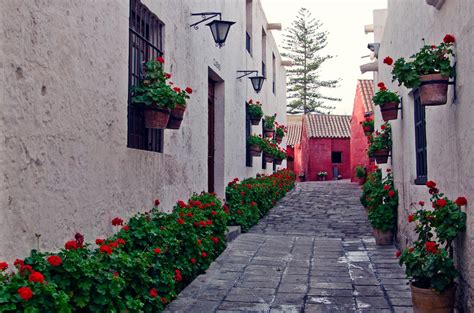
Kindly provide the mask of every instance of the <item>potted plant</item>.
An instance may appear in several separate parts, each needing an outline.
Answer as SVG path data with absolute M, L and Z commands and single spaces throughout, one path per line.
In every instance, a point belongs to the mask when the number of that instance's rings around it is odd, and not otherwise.
M 252 99 L 251 98 L 248 102 L 248 110 L 249 118 L 251 122 L 252 125 L 259 125 L 261 118 L 262 120 L 263 115 L 263 111 L 261 105 L 262 104 L 258 101 L 254 104 Z
M 400 102 L 400 98 L 398 94 L 387 89 L 387 88 L 383 82 L 378 83 L 379 91 L 374 95 L 373 100 L 374 104 L 380 106 L 382 117 L 384 121 L 395 120 L 398 118 L 398 107 Z
M 305 180 L 305 172 L 303 171 L 301 171 L 298 176 L 299 180 L 302 182 L 306 181 Z
M 368 116 L 365 120 L 360 123 L 362 126 L 365 136 L 370 136 L 374 131 L 374 121 L 372 116 Z
M 263 138 L 259 135 L 252 135 L 247 138 L 247 144 L 249 151 L 250 155 L 254 157 L 258 157 L 260 156 L 262 152 L 262 148 L 265 143 Z
M 369 189 L 366 196 L 367 198 L 368 218 L 373 228 L 373 232 L 375 239 L 377 245 L 391 245 L 393 240 L 393 233 L 396 223 L 396 212 L 398 205 L 398 192 L 395 190 L 393 180 L 391 173 L 388 173 L 386 177 L 382 179 L 382 174 L 380 170 L 374 172 L 371 182 L 368 187 Z
M 176 107 L 177 93 L 167 81 L 167 76 L 164 72 L 163 67 L 164 60 L 161 56 L 145 63 L 145 75 L 138 85 L 132 89 L 132 104 L 136 106 L 144 109 L 145 127 L 155 129 L 163 129 L 167 126 L 170 114 L 170 110 Z
M 285 149 L 281 149 L 280 147 L 276 148 L 278 149 L 276 154 L 275 157 L 275 161 L 277 165 L 281 165 L 283 160 L 285 160 L 287 158 L 287 154 Z
M 453 261 L 454 249 L 453 242 L 466 227 L 466 214 L 460 208 L 468 203 L 465 197 L 459 197 L 454 201 L 449 199 L 436 188 L 436 182 L 428 181 L 426 185 L 429 189 L 433 210 L 425 210 L 423 201 L 419 203 L 419 208 L 415 213 L 408 216 L 408 221 L 415 224 L 415 231 L 418 235 L 418 239 L 413 244 L 397 254 L 400 258 L 400 265 L 405 267 L 406 274 L 411 283 L 411 288 L 414 311 L 419 313 L 438 312 L 453 312 L 455 299 L 455 279 L 459 274 Z
M 276 114 L 272 116 L 265 116 L 264 121 L 264 133 L 267 138 L 273 138 L 275 130 L 275 124 Z
M 174 87 L 173 89 L 176 93 L 176 106 L 171 109 L 170 116 L 168 123 L 166 128 L 171 129 L 179 129 L 182 122 L 183 118 L 186 108 L 186 100 L 190 98 L 189 95 L 193 92 L 192 88 L 188 87 L 182 90 L 178 87 Z M 171 74 L 168 74 L 167 77 L 171 77 Z
M 391 128 L 390 124 L 386 123 L 381 126 L 381 131 L 376 131 L 375 136 L 370 136 L 370 144 L 368 150 L 368 157 L 375 157 L 376 162 L 379 164 L 386 164 L 389 156 L 392 145 L 391 134 Z
M 275 121 L 276 126 L 276 130 L 275 135 L 276 142 L 280 144 L 282 141 L 282 140 L 287 132 L 287 127 L 283 125 L 281 125 L 276 122 Z
M 359 180 L 359 185 L 363 185 L 365 182 L 367 175 L 366 169 L 364 166 L 360 165 L 355 167 L 355 175 Z
M 393 65 L 392 73 L 393 81 L 398 80 L 399 85 L 403 85 L 408 88 L 420 88 L 420 97 L 422 105 L 442 105 L 447 103 L 447 91 L 449 78 L 455 77 L 455 69 L 451 60 L 454 55 L 453 48 L 455 41 L 454 36 L 449 34 L 444 37 L 443 42 L 438 45 L 424 45 L 419 52 L 411 56 L 408 61 L 403 58 L 399 59 L 393 64 L 393 59 L 389 57 L 384 58 L 384 64 Z
M 326 173 L 328 172 L 323 171 L 319 171 L 317 175 L 320 181 L 325 181 L 328 174 Z
M 264 139 L 263 142 L 264 142 L 262 146 L 263 156 L 264 160 L 268 163 L 272 163 L 274 160 L 274 159 L 278 152 L 278 149 L 276 144 L 267 139 Z

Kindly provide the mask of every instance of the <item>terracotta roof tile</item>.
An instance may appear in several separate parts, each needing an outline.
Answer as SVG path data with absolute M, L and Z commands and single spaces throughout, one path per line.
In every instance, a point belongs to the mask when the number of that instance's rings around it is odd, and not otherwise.
M 305 121 L 308 132 L 309 137 L 314 138 L 351 138 L 350 123 L 351 116 L 345 115 L 337 115 L 315 114 L 309 114 L 305 116 Z
M 287 146 L 294 146 L 299 143 L 300 143 L 301 140 L 302 126 L 301 124 L 290 124 L 286 127 L 288 127 L 287 138 Z
M 363 98 L 365 113 L 373 112 L 374 108 L 374 104 L 372 100 L 374 96 L 374 91 L 373 80 L 359 79 L 358 82 L 358 88 L 359 88 Z

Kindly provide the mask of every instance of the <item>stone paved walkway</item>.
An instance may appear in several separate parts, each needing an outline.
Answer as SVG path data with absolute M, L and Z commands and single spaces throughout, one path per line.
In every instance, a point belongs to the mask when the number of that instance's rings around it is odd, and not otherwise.
M 211 266 L 206 273 L 195 279 L 167 308 L 167 312 L 380 312 L 412 312 L 410 293 L 402 270 L 398 265 L 394 247 L 379 247 L 375 245 L 365 212 L 359 202 L 359 187 L 340 180 L 339 182 L 311 182 L 298 184 L 265 218 L 248 233 L 238 237 Z

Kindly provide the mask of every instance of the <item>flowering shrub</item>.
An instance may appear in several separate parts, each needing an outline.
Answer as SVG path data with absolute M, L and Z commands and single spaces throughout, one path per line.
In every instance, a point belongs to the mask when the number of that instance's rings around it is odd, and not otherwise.
M 179 87 L 175 86 L 172 82 L 166 83 L 171 78 L 171 74 L 165 73 L 163 65 L 164 60 L 161 56 L 145 63 L 145 75 L 140 84 L 132 89 L 132 102 L 136 105 L 144 105 L 148 107 L 156 107 L 172 109 L 178 105 L 185 107 L 187 99 L 189 99 L 189 96 L 193 91 L 189 86 L 183 90 Z
M 363 188 L 363 200 L 361 196 L 361 202 L 368 210 L 368 218 L 373 228 L 386 232 L 394 229 L 396 221 L 396 213 L 398 205 L 398 192 L 394 189 L 393 177 L 391 173 L 387 173 L 385 178 L 382 177 L 382 173 L 380 169 L 368 174 L 368 179 Z
M 367 174 L 367 172 L 365 166 L 359 165 L 355 167 L 355 175 L 356 177 L 361 179 L 366 178 Z
M 381 125 L 381 129 L 380 131 L 376 131 L 374 136 L 369 136 L 369 142 L 370 144 L 368 149 L 368 153 L 369 157 L 374 155 L 375 150 L 376 151 L 383 150 L 390 150 L 392 146 L 391 133 L 391 127 L 389 123 L 384 123 L 386 124 Z
M 372 116 L 369 116 L 365 118 L 365 120 L 360 123 L 366 136 L 367 136 L 373 133 L 374 131 L 374 120 Z
M 266 138 L 263 139 L 262 151 L 266 154 L 276 157 L 278 153 L 279 149 L 278 145 L 272 140 L 270 140 Z
M 257 146 L 261 148 L 266 144 L 265 140 L 263 139 L 261 135 L 252 135 L 247 138 L 247 145 L 252 146 Z
M 226 186 L 226 204 L 230 211 L 230 225 L 240 225 L 243 232 L 245 232 L 258 222 L 260 218 L 264 216 L 275 204 L 280 199 L 291 189 L 294 187 L 295 176 L 293 172 L 285 169 L 268 176 L 264 175 L 258 175 L 254 178 L 249 178 L 242 181 L 235 179 Z
M 420 288 L 430 288 L 440 293 L 454 285 L 454 280 L 459 274 L 454 265 L 453 256 L 453 242 L 460 232 L 464 231 L 466 226 L 466 214 L 461 211 L 461 206 L 466 205 L 467 201 L 465 197 L 460 197 L 453 201 L 444 196 L 436 187 L 436 183 L 430 180 L 427 184 L 430 194 L 432 195 L 430 201 L 434 210 L 425 210 L 423 201 L 419 203 L 420 209 L 408 216 L 408 221 L 415 224 L 415 231 L 418 235 L 418 240 L 414 242 L 412 246 L 407 248 L 402 252 L 396 253 L 400 258 L 400 265 L 405 265 L 406 275 L 414 285 Z
M 445 77 L 454 77 L 454 66 L 451 65 L 451 56 L 454 56 L 453 49 L 455 41 L 454 36 L 448 34 L 444 37 L 443 42 L 438 45 L 424 45 L 420 51 L 410 57 L 411 61 L 407 61 L 403 58 L 399 59 L 393 64 L 393 59 L 389 57 L 384 58 L 384 62 L 388 65 L 393 65 L 392 71 L 393 81 L 397 80 L 400 86 L 402 84 L 409 88 L 416 88 L 421 84 L 420 75 L 436 74 L 440 74 Z
M 375 105 L 382 105 L 386 103 L 394 102 L 398 103 L 400 102 L 400 98 L 398 94 L 387 89 L 387 88 L 383 82 L 380 82 L 378 85 L 379 89 L 373 98 L 373 101 Z
M 281 138 L 285 137 L 285 133 L 286 134 L 288 130 L 286 126 L 285 125 L 281 125 L 276 122 L 275 121 L 276 127 L 276 137 Z
M 255 104 L 251 98 L 248 102 L 248 112 L 250 117 L 254 119 L 261 119 L 263 116 L 263 111 L 261 105 L 262 104 L 258 101 L 257 100 Z

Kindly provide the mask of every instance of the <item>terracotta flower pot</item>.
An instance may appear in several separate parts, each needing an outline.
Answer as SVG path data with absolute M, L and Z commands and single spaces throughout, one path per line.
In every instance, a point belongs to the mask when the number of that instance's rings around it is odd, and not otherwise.
M 387 245 L 391 245 L 393 241 L 393 233 L 392 231 L 388 231 L 384 232 L 378 229 L 375 229 L 374 227 L 373 232 L 375 239 L 377 245 L 383 246 Z
M 146 128 L 155 129 L 165 129 L 168 123 L 170 115 L 170 110 L 168 109 L 156 108 L 150 109 L 148 108 L 144 110 L 145 126 Z
M 254 157 L 258 157 L 260 156 L 262 152 L 260 147 L 256 145 L 250 145 L 249 147 L 249 151 L 250 155 Z
M 170 113 L 170 117 L 166 128 L 169 129 L 179 129 L 182 122 L 186 107 L 185 107 L 178 105 L 173 109 L 172 109 Z
M 423 75 L 419 77 L 422 83 L 420 87 L 420 96 L 421 104 L 426 106 L 430 106 L 443 105 L 447 103 L 447 94 L 449 77 L 444 77 L 440 74 L 432 74 L 428 75 Z M 438 83 L 431 83 L 423 84 L 431 81 L 443 81 Z
M 439 294 L 430 289 L 416 287 L 411 283 L 411 288 L 413 307 L 414 313 L 451 313 L 454 311 L 455 295 L 456 287 L 454 286 L 444 291 L 443 293 Z
M 398 109 L 399 103 L 397 102 L 389 102 L 380 105 L 381 114 L 384 121 L 395 120 L 398 118 Z
M 263 155 L 264 159 L 266 163 L 272 163 L 274 159 L 273 156 L 274 155 L 268 154 L 264 152 Z
M 259 125 L 260 121 L 261 121 L 261 117 L 259 118 L 254 118 L 250 117 L 251 124 L 255 126 L 258 125 Z
M 274 134 L 275 130 L 274 132 L 274 129 L 270 129 L 264 128 L 264 133 L 265 137 L 269 138 L 273 138 Z
M 278 165 L 281 165 L 283 160 L 281 159 L 275 159 L 275 163 Z
M 374 151 L 374 155 L 375 159 L 378 164 L 386 164 L 388 161 L 389 154 L 389 150 L 385 149 L 380 150 Z

